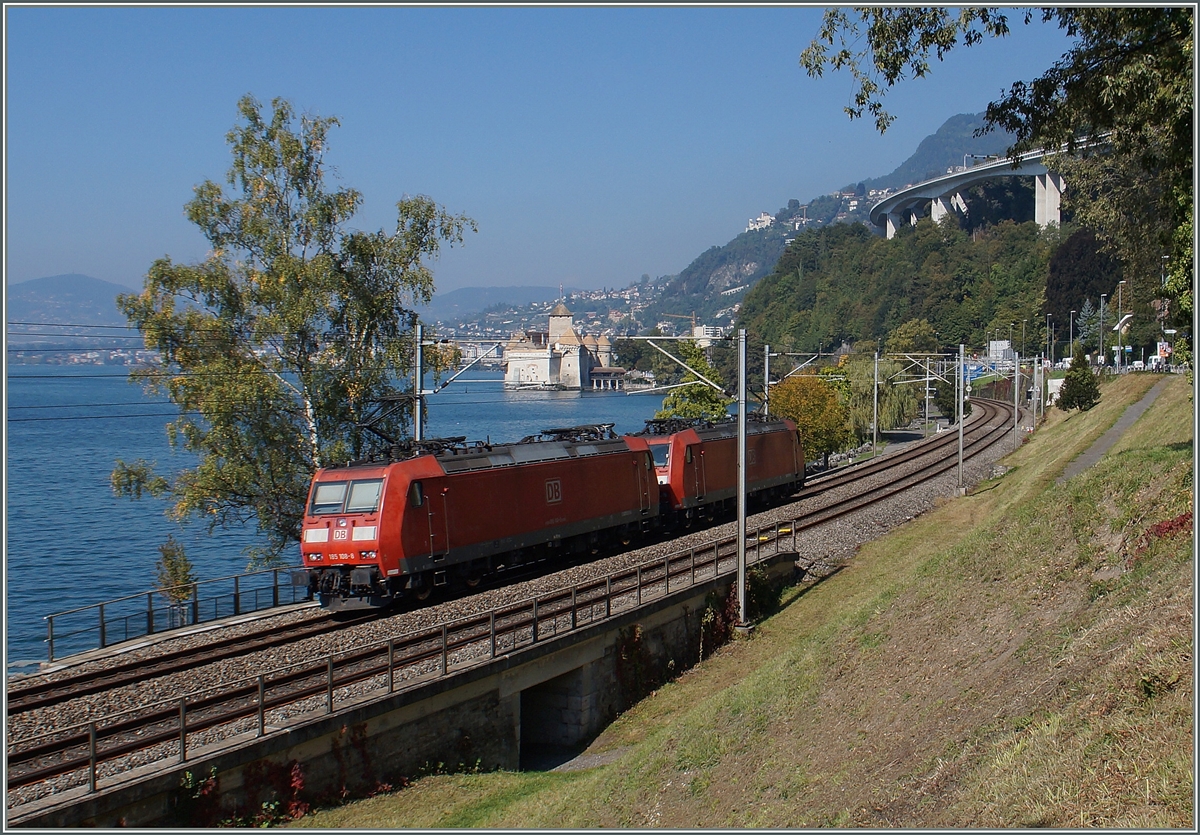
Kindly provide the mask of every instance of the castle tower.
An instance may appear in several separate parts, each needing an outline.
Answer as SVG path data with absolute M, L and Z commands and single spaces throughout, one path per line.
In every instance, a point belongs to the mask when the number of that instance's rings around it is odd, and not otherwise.
M 586 362 L 589 368 L 597 367 L 600 365 L 598 353 L 599 351 L 598 342 L 595 336 L 591 334 L 587 334 L 582 339 L 583 348 L 586 349 Z
M 587 372 L 586 361 L 582 355 L 586 354 L 576 332 L 572 328 L 563 334 L 554 344 L 554 350 L 561 355 L 561 360 L 558 381 L 565 389 L 580 389 L 587 381 Z M 551 328 L 555 327 L 551 318 Z
M 612 366 L 613 345 L 606 335 L 602 334 L 597 341 L 597 357 L 601 367 L 607 368 Z
M 573 316 L 565 304 L 559 303 L 551 312 L 549 318 L 549 340 L 552 345 L 559 342 L 566 333 L 574 333 Z

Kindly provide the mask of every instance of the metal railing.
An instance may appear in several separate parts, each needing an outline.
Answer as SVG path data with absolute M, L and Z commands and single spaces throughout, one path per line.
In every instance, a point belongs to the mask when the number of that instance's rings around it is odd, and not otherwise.
M 217 619 L 300 602 L 307 599 L 307 588 L 291 585 L 291 574 L 295 567 L 287 566 L 239 574 L 162 589 L 142 592 L 45 616 L 49 661 L 66 656 Z
M 568 587 L 529 598 L 487 612 L 378 642 L 340 651 L 318 660 L 303 662 L 92 721 L 66 727 L 8 744 L 9 789 L 73 773 L 72 785 L 86 785 L 95 792 L 101 765 L 141 751 L 139 759 L 187 761 L 189 749 L 212 742 L 203 734 L 222 727 L 221 737 L 249 734 L 264 736 L 271 728 L 269 711 L 284 709 L 279 726 L 286 726 L 289 717 L 331 714 L 340 707 L 383 696 L 486 663 L 513 652 L 599 622 L 693 586 L 736 572 L 736 536 L 731 536 Z M 756 529 L 747 535 L 747 562 L 751 565 L 784 550 L 795 550 L 799 519 Z M 105 771 L 115 775 L 125 770 L 117 766 Z

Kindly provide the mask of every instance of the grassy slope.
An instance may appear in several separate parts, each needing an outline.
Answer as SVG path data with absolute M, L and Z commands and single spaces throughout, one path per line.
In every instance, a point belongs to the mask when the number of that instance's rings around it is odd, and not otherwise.
M 1158 378 L 1134 374 L 1106 385 L 1099 405 L 1088 413 L 1050 412 L 1046 426 L 1004 462 L 1013 469 L 863 549 L 848 568 L 815 587 L 787 591 L 783 611 L 760 626 L 753 640 L 732 645 L 621 716 L 590 749 L 622 752 L 613 763 L 578 773 L 472 774 L 428 777 L 402 791 L 318 813 L 298 823 L 317 827 L 802 827 L 825 826 L 974 827 L 1177 827 L 1193 825 L 1193 560 L 1190 533 L 1147 539 L 1147 528 L 1191 509 L 1193 420 L 1186 382 L 1178 377 L 1103 462 L 1058 488 L 1054 478 Z

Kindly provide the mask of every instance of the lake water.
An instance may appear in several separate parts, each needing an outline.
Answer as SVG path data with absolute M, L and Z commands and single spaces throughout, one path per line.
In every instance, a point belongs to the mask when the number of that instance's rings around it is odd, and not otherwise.
M 247 564 L 242 550 L 256 541 L 253 529 L 217 530 L 210 536 L 202 524 L 177 525 L 164 516 L 165 502 L 148 497 L 138 501 L 115 497 L 108 481 L 116 459 L 146 458 L 168 472 L 190 465 L 195 459 L 171 450 L 163 427 L 175 415 L 170 403 L 151 401 L 119 366 L 10 366 L 7 375 L 5 570 L 5 631 L 7 665 L 46 658 L 44 616 L 154 588 L 159 545 L 170 534 L 182 542 L 200 580 L 240 573 Z M 467 436 L 468 440 L 514 441 L 545 429 L 595 423 L 613 423 L 618 433 L 636 432 L 661 406 L 661 396 L 566 392 L 504 392 L 500 373 L 470 372 L 430 399 L 425 437 Z

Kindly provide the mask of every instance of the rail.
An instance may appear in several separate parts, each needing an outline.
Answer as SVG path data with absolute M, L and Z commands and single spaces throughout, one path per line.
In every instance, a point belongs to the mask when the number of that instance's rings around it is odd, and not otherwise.
M 736 571 L 736 536 L 728 536 L 697 548 L 687 549 L 594 579 L 438 626 L 331 654 L 322 659 L 274 669 L 262 674 L 28 738 L 7 746 L 8 790 L 71 774 L 70 785 L 85 785 L 94 793 L 101 779 L 102 765 L 137 752 L 142 761 L 187 761 L 189 750 L 207 743 L 203 735 L 225 727 L 224 735 L 268 734 L 272 711 L 282 711 L 288 716 L 315 711 L 331 714 L 341 705 L 401 690 L 469 668 L 604 620 L 665 596 Z M 790 536 L 790 550 L 794 550 L 799 519 L 756 529 L 747 536 L 747 563 L 752 565 L 781 550 L 781 539 Z
M 46 615 L 47 627 L 48 660 L 53 662 L 56 658 L 222 618 L 300 602 L 307 597 L 307 589 L 291 585 L 291 565 L 239 574 L 162 589 L 145 591 L 112 600 Z

